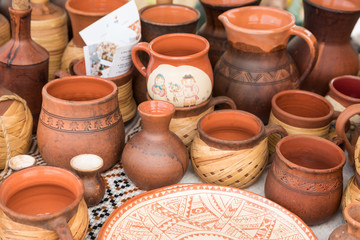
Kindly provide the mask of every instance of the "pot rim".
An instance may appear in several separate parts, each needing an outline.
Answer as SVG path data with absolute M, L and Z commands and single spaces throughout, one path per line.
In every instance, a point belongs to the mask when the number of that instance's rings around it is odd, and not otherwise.
M 163 59 L 176 61 L 177 60 L 192 60 L 200 57 L 203 56 L 208 53 L 210 46 L 209 42 L 203 37 L 199 35 L 188 33 L 171 33 L 169 34 L 165 34 L 155 38 L 149 43 L 149 47 L 152 55 L 159 58 Z M 190 38 L 197 39 L 205 44 L 205 48 L 198 52 L 190 55 L 182 56 L 170 56 L 158 53 L 153 49 L 153 45 L 159 41 L 164 39 L 171 38 L 175 38 L 178 37 L 185 37 Z
M 114 10 L 109 11 L 97 12 L 90 12 L 77 9 L 70 6 L 70 1 L 74 1 L 72 0 L 67 0 L 65 4 L 65 9 L 69 12 L 73 14 L 84 16 L 97 17 L 102 17 L 108 14 Z M 124 1 L 123 5 L 125 5 L 127 2 Z
M 158 4 L 154 5 L 149 5 L 144 7 L 139 10 L 140 19 L 141 21 L 146 23 L 159 25 L 162 26 L 181 26 L 186 25 L 197 22 L 200 18 L 200 14 L 199 10 L 196 9 L 185 5 L 179 4 Z M 181 9 L 179 8 L 185 8 L 192 11 L 196 14 L 196 17 L 190 20 L 184 22 L 172 23 L 164 23 L 153 21 L 147 19 L 142 16 L 142 13 L 152 8 L 164 7 L 168 7 L 166 6 L 173 7 Z
M 104 163 L 103 159 L 98 155 L 94 154 L 86 153 L 85 154 L 81 154 L 77 155 L 72 158 L 71 157 L 70 164 L 71 168 L 79 172 L 88 173 L 89 173 L 100 170 L 103 167 Z M 85 168 L 79 167 L 78 163 L 77 165 L 76 162 L 76 158 L 80 157 L 84 157 L 82 156 L 96 158 L 100 160 L 98 166 L 91 168 Z
M 200 139 L 204 141 L 208 145 L 212 147 L 219 148 L 222 150 L 239 150 L 249 148 L 258 144 L 259 142 L 267 137 L 265 133 L 265 127 L 262 121 L 255 115 L 245 111 L 241 110 L 234 110 L 227 109 L 223 110 L 217 110 L 207 114 L 200 118 L 197 124 L 197 127 Z M 204 120 L 210 116 L 222 114 L 226 114 L 227 113 L 234 113 L 240 116 L 246 115 L 254 120 L 259 124 L 260 128 L 259 132 L 256 135 L 246 139 L 240 140 L 225 140 L 217 138 L 212 136 L 207 133 L 202 129 L 201 124 Z
M 301 90 L 287 90 L 276 93 L 273 97 L 271 101 L 271 106 L 272 106 L 271 110 L 275 117 L 279 120 L 287 124 L 287 122 L 282 119 L 288 119 L 295 120 L 300 122 L 299 126 L 295 127 L 312 128 L 323 127 L 324 125 L 323 123 L 329 124 L 332 120 L 333 114 L 334 116 L 334 111 L 333 107 L 325 98 L 318 94 L 312 92 Z M 329 113 L 323 116 L 319 117 L 306 117 L 295 115 L 285 111 L 277 105 L 277 99 L 285 95 L 293 95 L 295 94 L 300 94 L 308 96 L 313 97 L 326 104 L 329 109 Z M 312 124 L 317 126 L 307 126 Z M 283 117 L 279 117 L 279 115 L 283 115 Z M 288 125 L 293 125 L 292 123 Z
M 138 108 L 139 114 L 144 115 L 144 116 L 153 118 L 156 117 L 165 117 L 171 115 L 173 115 L 175 111 L 175 106 L 171 103 L 166 101 L 160 100 L 147 100 L 149 101 L 145 101 L 139 104 Z M 153 104 L 157 104 L 158 105 L 160 104 L 166 107 L 168 111 L 165 111 L 161 113 L 157 113 L 155 114 L 145 111 L 144 111 L 141 109 L 145 107 Z
M 330 141 L 320 137 L 311 135 L 300 134 L 296 135 L 290 135 L 283 138 L 276 144 L 275 152 L 280 160 L 291 169 L 294 169 L 299 170 L 303 172 L 312 174 L 315 172 L 319 174 L 326 174 L 335 172 L 342 168 L 345 164 L 346 160 L 345 155 L 342 149 L 334 143 Z M 304 167 L 294 163 L 289 160 L 281 153 L 280 148 L 283 143 L 292 139 L 298 139 L 296 138 L 301 138 L 314 139 L 328 145 L 328 147 L 332 147 L 336 149 L 336 150 L 341 156 L 341 161 L 335 166 L 331 168 L 325 169 L 320 169 Z
M 79 204 L 83 197 L 84 191 L 84 187 L 82 182 L 80 178 L 69 170 L 57 167 L 49 166 L 33 166 L 13 173 L 0 184 L 0 188 L 9 181 L 16 178 L 18 175 L 22 175 L 30 172 L 39 171 L 43 173 L 50 170 L 53 173 L 66 174 L 68 178 L 72 178 L 74 181 L 79 183 L 78 188 L 79 192 L 75 198 L 73 202 L 64 208 L 58 211 L 51 213 L 39 215 L 30 215 L 19 213 L 7 207 L 0 197 L 0 208 L 9 218 L 13 219 L 17 219 L 26 218 L 25 222 L 31 223 L 32 222 L 39 224 L 56 219 L 62 217 L 76 208 Z M 29 186 L 35 186 L 36 184 Z M 73 191 L 70 192 L 74 193 Z
M 348 10 L 343 10 L 331 8 L 323 6 L 319 4 L 315 3 L 311 0 L 303 0 L 303 1 L 312 6 L 323 10 L 336 13 L 347 14 L 352 14 L 356 13 L 360 11 L 360 7 L 358 10 L 352 10 L 354 11 Z
M 117 97 L 117 87 L 115 83 L 111 81 L 99 77 L 91 76 L 67 76 L 69 77 L 58 78 L 60 79 L 55 79 L 45 84 L 45 85 L 42 90 L 43 101 L 45 100 L 43 99 L 48 99 L 53 102 L 57 104 L 66 105 L 78 106 L 91 105 L 96 105 L 100 103 L 104 103 L 109 101 L 110 100 L 115 97 Z M 71 81 L 76 82 L 80 79 L 86 79 L 88 80 L 102 82 L 106 84 L 111 85 L 112 89 L 111 93 L 103 97 L 90 100 L 82 101 L 73 101 L 61 99 L 53 96 L 47 91 L 48 88 L 59 83 L 66 81 Z
M 360 103 L 360 99 L 359 98 L 355 98 L 350 96 L 348 96 L 337 90 L 334 86 L 334 82 L 344 78 L 349 78 L 359 82 L 360 85 L 360 77 L 355 76 L 351 75 L 342 75 L 344 76 L 339 76 L 334 78 L 330 81 L 329 86 L 330 91 L 329 91 L 328 95 L 333 96 L 331 93 L 333 92 L 336 95 L 334 96 L 335 98 L 337 94 L 340 98 L 342 98 L 346 100 L 344 101 L 348 101 L 354 104 L 359 103 Z
M 344 218 L 347 222 L 347 224 L 354 226 L 358 229 L 360 228 L 360 222 L 357 220 L 356 220 L 349 214 L 350 208 L 355 207 L 359 208 L 360 210 L 360 202 L 352 202 L 344 209 L 343 214 L 344 214 Z
M 250 5 L 259 3 L 262 1 L 260 0 L 238 0 L 238 3 L 230 4 L 225 3 L 213 4 L 210 3 L 206 0 L 200 0 L 200 3 L 206 5 L 206 6 L 210 6 L 214 8 L 224 8 L 225 11 L 234 8 Z M 244 3 L 241 3 L 242 2 Z
M 228 23 L 231 23 L 226 26 L 227 27 L 237 32 L 241 31 L 246 33 L 249 34 L 265 34 L 263 35 L 278 33 L 288 31 L 291 27 L 295 26 L 296 20 L 293 14 L 284 10 L 270 7 L 262 6 L 246 6 L 244 7 L 236 8 L 229 10 L 225 12 L 218 16 L 221 22 L 223 17 Z M 261 10 L 267 12 L 271 12 L 275 13 L 288 17 L 290 21 L 289 23 L 283 26 L 270 29 L 257 29 L 247 28 L 241 27 L 230 22 L 228 19 L 227 15 L 231 14 L 235 12 L 246 12 L 250 11 L 255 12 L 259 12 L 259 10 Z

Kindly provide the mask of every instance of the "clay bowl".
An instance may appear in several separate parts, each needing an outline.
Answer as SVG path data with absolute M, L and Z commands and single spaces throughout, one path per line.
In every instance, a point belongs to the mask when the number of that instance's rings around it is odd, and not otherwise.
M 360 77 L 353 76 L 349 75 L 344 75 L 346 76 L 341 76 L 333 79 L 329 84 L 329 92 L 326 94 L 329 96 L 344 107 L 346 108 L 347 107 L 353 104 L 355 104 L 360 103 Z
M 83 197 L 84 189 L 82 182 L 79 178 L 69 171 L 61 168 L 46 166 L 38 166 L 25 169 L 14 173 L 4 180 L 0 187 L 0 209 L 11 219 L 19 223 L 56 231 L 61 239 L 72 239 L 72 235 L 67 223 L 77 211 L 80 201 Z

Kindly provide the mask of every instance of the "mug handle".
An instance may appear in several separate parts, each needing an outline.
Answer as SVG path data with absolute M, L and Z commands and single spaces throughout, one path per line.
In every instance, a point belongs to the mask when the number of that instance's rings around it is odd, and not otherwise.
M 229 106 L 230 108 L 235 110 L 237 107 L 234 101 L 230 98 L 226 96 L 217 96 L 219 97 L 215 97 L 211 98 L 210 103 L 209 102 L 210 107 L 212 107 L 219 104 L 225 104 Z
M 360 104 L 355 104 L 346 108 L 339 116 L 336 123 L 336 131 L 337 135 L 343 139 L 345 144 L 345 147 L 348 152 L 350 166 L 354 166 L 354 158 L 355 146 L 352 146 L 348 139 L 347 140 L 345 128 L 348 121 L 351 117 L 357 114 L 360 114 Z
M 62 69 L 60 70 L 55 71 L 53 77 L 54 75 L 54 79 L 56 79 L 70 76 L 72 75 L 65 70 Z
M 135 66 L 140 73 L 147 79 L 146 68 L 141 61 L 138 53 L 139 51 L 143 51 L 147 53 L 150 57 L 151 55 L 149 45 L 149 43 L 145 42 L 140 42 L 132 48 L 132 60 Z
M 267 124 L 269 125 L 265 126 L 265 133 L 267 137 L 272 134 L 279 134 L 281 137 L 282 138 L 287 136 L 288 134 L 286 130 L 281 126 L 276 124 Z
M 309 75 L 316 63 L 318 56 L 318 44 L 316 39 L 314 35 L 308 30 L 306 28 L 295 25 L 290 29 L 290 34 L 298 36 L 305 40 L 309 48 L 310 56 L 310 60 L 308 66 L 300 77 L 299 80 L 300 83 Z
M 49 226 L 49 229 L 54 231 L 57 233 L 60 240 L 73 240 L 73 236 L 68 224 L 65 218 L 63 217 L 58 217 L 50 222 L 48 226 Z

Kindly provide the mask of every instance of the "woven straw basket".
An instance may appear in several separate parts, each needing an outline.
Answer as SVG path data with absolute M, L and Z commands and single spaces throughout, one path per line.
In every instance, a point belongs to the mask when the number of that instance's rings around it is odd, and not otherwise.
M 5 43 L 10 40 L 10 25 L 8 21 L 4 16 L 0 14 L 0 46 L 4 44 Z

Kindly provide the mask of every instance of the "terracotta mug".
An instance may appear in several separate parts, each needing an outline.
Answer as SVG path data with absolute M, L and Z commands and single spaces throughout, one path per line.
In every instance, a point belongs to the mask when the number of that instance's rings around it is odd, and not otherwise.
M 230 186 L 241 188 L 249 186 L 259 177 L 267 165 L 268 159 L 268 136 L 273 133 L 278 133 L 282 136 L 287 136 L 286 132 L 281 126 L 275 125 L 269 125 L 265 127 L 261 120 L 253 114 L 244 111 L 236 110 L 220 110 L 207 114 L 201 118 L 198 123 L 198 135 L 196 135 L 191 146 L 191 159 L 194 170 L 203 181 L 214 184 Z
M 74 239 L 67 223 L 77 211 L 80 202 L 83 197 L 84 189 L 81 180 L 68 170 L 55 167 L 45 166 L 38 166 L 25 169 L 14 173 L 4 180 L 0 187 L 0 209 L 12 220 L 19 223 L 56 231 L 60 239 Z
M 194 34 L 180 33 L 173 33 L 160 36 L 152 40 L 150 43 L 142 42 L 134 46 L 132 50 L 132 58 L 135 66 L 138 70 L 147 80 L 147 90 L 151 99 L 169 101 L 177 107 L 185 107 L 197 105 L 207 100 L 211 95 L 213 84 L 213 74 L 211 65 L 208 57 L 209 45 L 208 41 L 204 38 Z M 145 52 L 151 57 L 147 68 L 143 65 L 139 57 L 141 51 Z
M 303 221 L 310 225 L 320 224 L 328 220 L 338 210 L 341 200 L 343 185 L 343 179 L 342 170 L 345 163 L 345 156 L 343 150 L 331 141 L 315 136 L 307 135 L 293 135 L 281 139 L 276 146 L 276 152 L 273 156 L 273 162 L 268 173 L 265 184 L 265 197 L 281 205 L 300 217 Z
M 72 76 L 53 80 L 45 85 L 42 92 L 43 96 L 42 110 L 40 116 L 37 133 L 37 140 L 40 153 L 47 164 L 71 169 L 70 162 L 71 158 L 77 155 L 87 153 L 99 155 L 104 160 L 104 164 L 100 171 L 104 171 L 108 169 L 118 162 L 125 142 L 125 134 L 122 116 L 119 110 L 117 95 L 117 86 L 112 82 L 98 77 L 86 76 Z
M 328 139 L 330 135 L 329 136 L 330 125 L 332 121 L 338 117 L 339 113 L 334 111 L 332 105 L 322 96 L 308 91 L 298 90 L 287 90 L 275 94 L 271 102 L 272 106 L 269 119 L 269 123 L 278 124 L 285 128 L 289 135 L 302 134 L 314 135 Z M 269 148 L 271 153 L 275 152 L 275 147 L 280 138 L 280 137 L 274 134 L 269 137 Z

